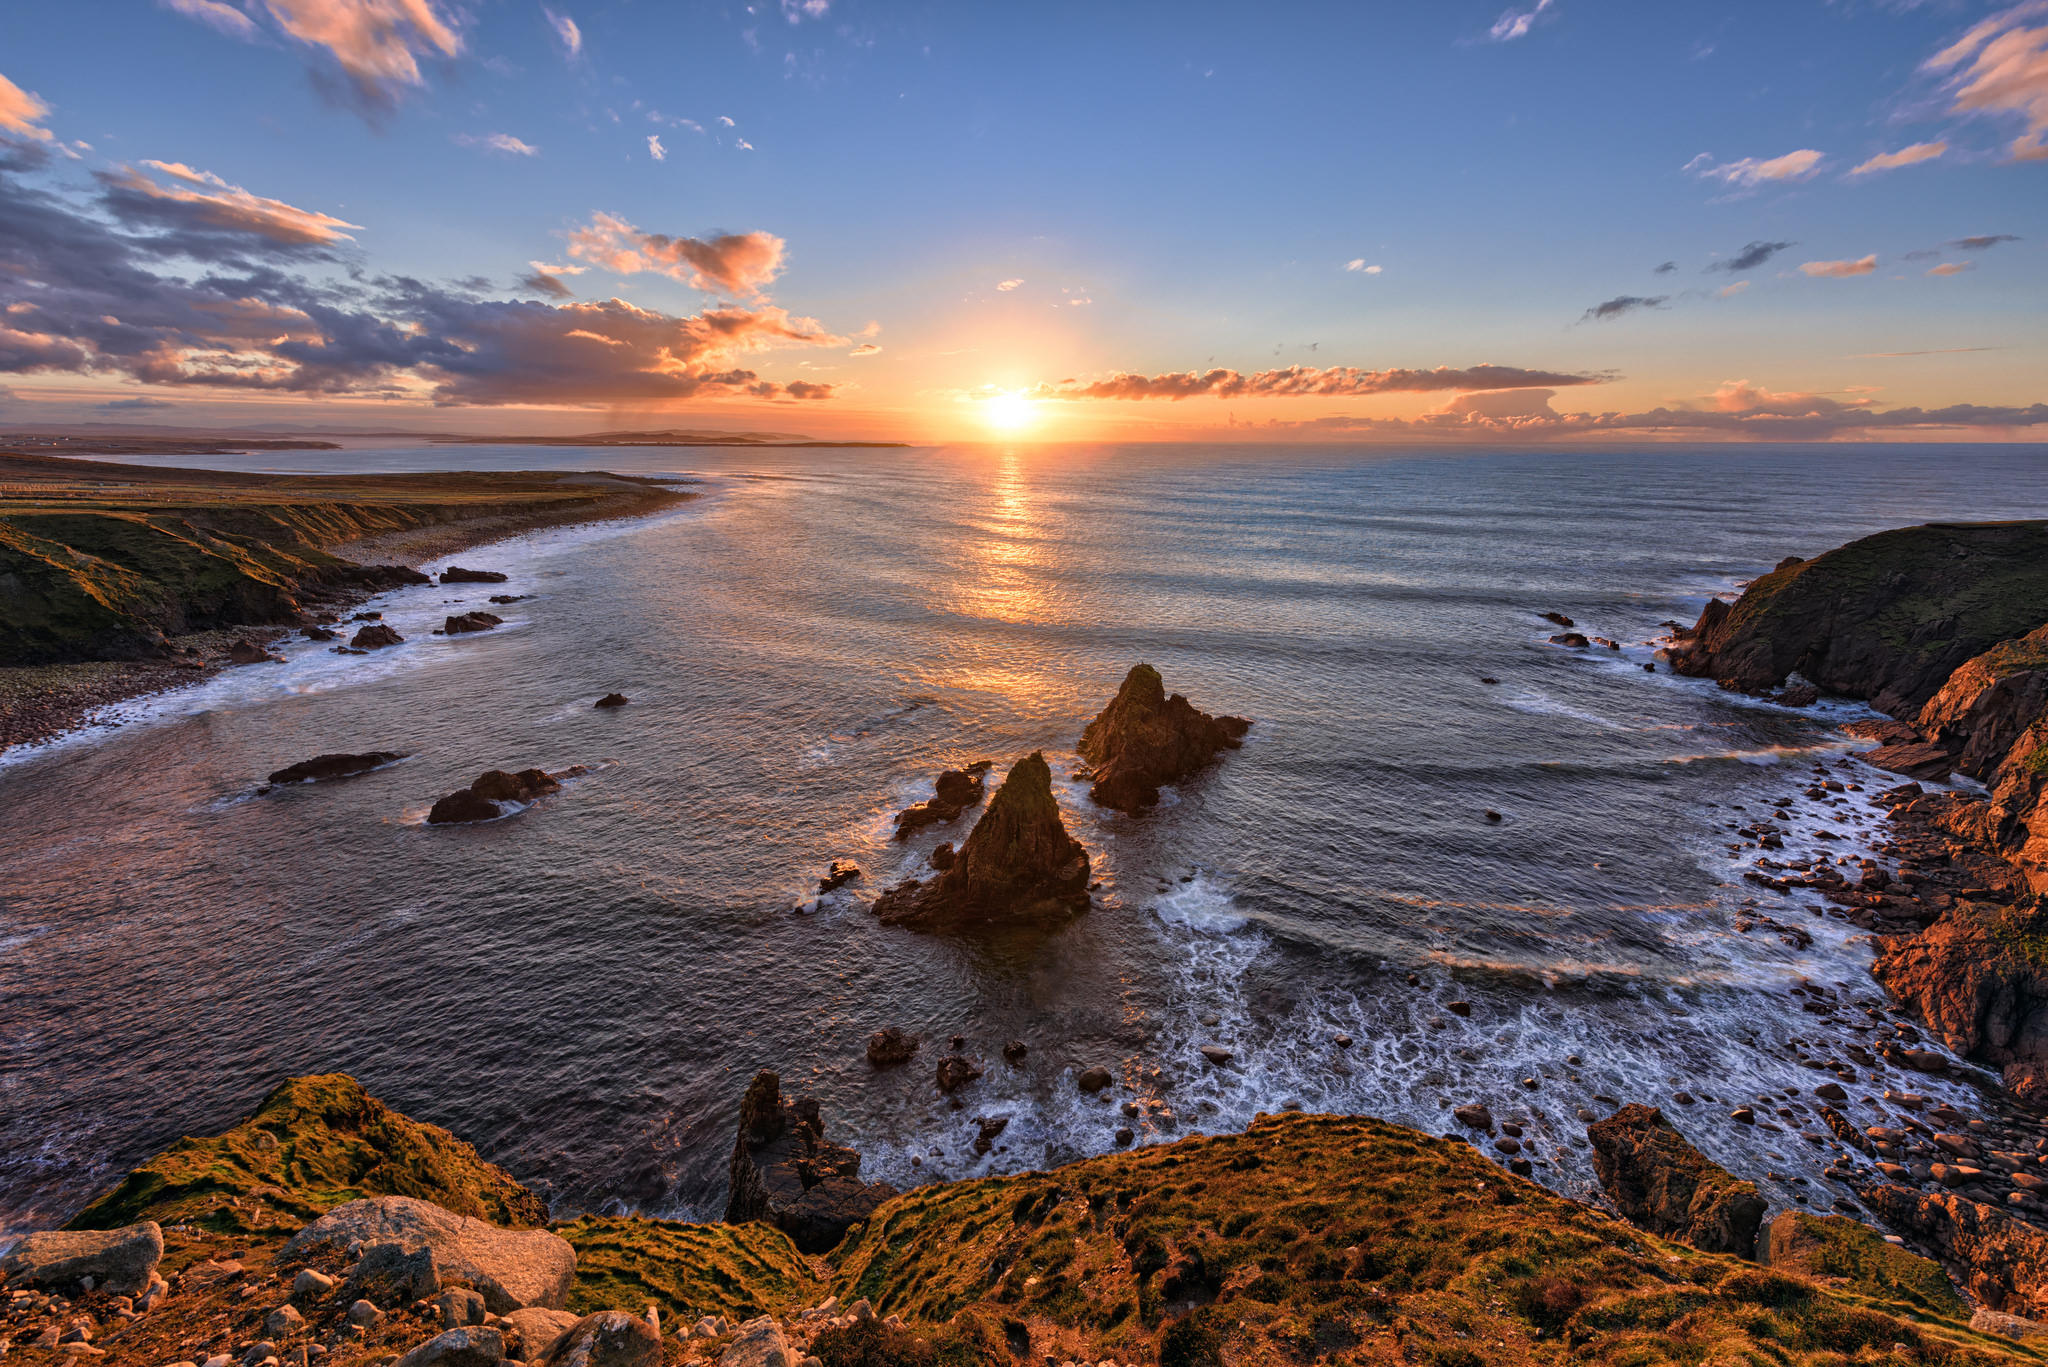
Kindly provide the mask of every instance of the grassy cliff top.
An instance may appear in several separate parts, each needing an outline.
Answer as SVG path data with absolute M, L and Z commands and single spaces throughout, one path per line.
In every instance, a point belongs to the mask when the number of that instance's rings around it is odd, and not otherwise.
M 253 1114 L 221 1136 L 184 1139 L 142 1165 L 72 1220 L 72 1228 L 113 1228 L 145 1220 L 195 1224 L 224 1231 L 258 1228 L 281 1218 L 304 1225 L 345 1200 L 398 1194 L 427 1200 L 455 1212 L 510 1227 L 544 1224 L 547 1210 L 540 1197 L 479 1156 L 471 1146 L 444 1129 L 407 1118 L 368 1094 L 352 1077 L 336 1074 L 290 1078 L 265 1097 Z

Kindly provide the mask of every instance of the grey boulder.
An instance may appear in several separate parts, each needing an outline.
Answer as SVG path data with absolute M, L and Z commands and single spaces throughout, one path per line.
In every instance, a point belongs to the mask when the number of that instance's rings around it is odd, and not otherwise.
M 536 1307 L 527 1307 L 507 1313 L 503 1318 L 505 1325 L 517 1331 L 523 1343 L 523 1358 L 530 1361 L 540 1359 L 561 1335 L 578 1324 L 581 1318 L 572 1312 Z
M 291 1238 L 280 1257 L 304 1256 L 316 1249 L 394 1243 L 407 1250 L 430 1249 L 440 1274 L 469 1281 L 492 1313 L 501 1314 L 531 1305 L 560 1310 L 565 1305 L 575 1271 L 575 1251 L 565 1240 L 545 1230 L 507 1230 L 407 1196 L 358 1199 L 338 1206 Z
M 541 1358 L 533 1359 L 541 1367 L 658 1367 L 662 1360 L 662 1339 L 649 1321 L 614 1309 L 586 1316 L 558 1337 Z
M 97 1288 L 116 1295 L 135 1295 L 147 1291 L 164 1250 L 161 1228 L 155 1221 L 149 1221 L 115 1230 L 55 1231 L 34 1232 L 23 1236 L 0 1265 L 0 1279 L 18 1286 L 59 1287 L 77 1283 L 89 1275 Z
M 720 1357 L 717 1367 L 797 1367 L 798 1357 L 791 1349 L 781 1328 L 773 1318 L 763 1317 L 742 1325 L 735 1340 Z
M 504 1357 L 505 1342 L 501 1331 L 495 1328 L 466 1327 L 446 1331 L 414 1348 L 398 1359 L 394 1367 L 495 1367 Z

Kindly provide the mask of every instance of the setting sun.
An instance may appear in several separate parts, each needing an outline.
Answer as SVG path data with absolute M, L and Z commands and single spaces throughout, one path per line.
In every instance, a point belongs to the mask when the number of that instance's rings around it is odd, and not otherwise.
M 999 393 L 982 400 L 982 416 L 990 426 L 1001 432 L 1016 433 L 1034 425 L 1038 419 L 1038 405 L 1032 400 L 1017 394 Z

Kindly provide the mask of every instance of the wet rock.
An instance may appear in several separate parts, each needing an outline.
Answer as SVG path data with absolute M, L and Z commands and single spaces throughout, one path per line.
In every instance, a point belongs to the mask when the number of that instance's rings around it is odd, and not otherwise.
M 942 1058 L 936 1068 L 936 1082 L 940 1092 L 949 1094 L 982 1076 L 982 1071 L 978 1066 L 961 1054 L 955 1053 Z
M 1456 1107 L 1453 1114 L 1459 1123 L 1469 1128 L 1490 1132 L 1494 1127 L 1494 1119 L 1488 1107 L 1477 1102 Z
M 1067 833 L 1052 792 L 1050 770 L 1041 753 L 1033 753 L 1014 765 L 950 868 L 929 882 L 910 881 L 887 890 L 873 905 L 882 922 L 922 929 L 1055 925 L 1086 909 L 1089 861 L 1085 848 Z
M 489 1311 L 499 1314 L 530 1305 L 558 1309 L 565 1304 L 576 1266 L 575 1251 L 565 1240 L 545 1230 L 508 1230 L 410 1197 L 388 1196 L 352 1200 L 333 1209 L 289 1239 L 279 1259 L 307 1256 L 315 1250 L 391 1244 L 404 1251 L 430 1250 L 438 1273 L 460 1277 L 482 1296 Z M 436 1288 L 412 1299 L 430 1298 Z M 355 1298 L 345 1288 L 343 1299 Z
M 890 1026 L 871 1034 L 866 1046 L 866 1057 L 871 1064 L 880 1067 L 899 1065 L 908 1061 L 919 1049 L 919 1040 L 897 1027 Z
M 1004 1044 L 1001 1053 L 1006 1063 L 1014 1067 L 1022 1063 L 1029 1051 L 1028 1045 L 1024 1041 L 1013 1039 Z
M 662 1338 L 647 1319 L 616 1310 L 606 1310 L 585 1317 L 559 1335 L 535 1362 L 535 1367 L 659 1367 L 662 1362 Z
M 627 706 L 630 700 L 621 693 L 613 692 L 605 695 L 594 704 L 594 708 L 606 710 Z
M 1110 1086 L 1113 1080 L 1111 1073 L 1106 1068 L 1092 1067 L 1082 1072 L 1077 1079 L 1077 1085 L 1080 1091 L 1090 1094 L 1098 1093 Z
M 497 1328 L 465 1327 L 445 1331 L 414 1348 L 396 1360 L 394 1367 L 496 1367 L 505 1357 L 506 1346 L 502 1332 Z
M 247 665 L 271 662 L 283 662 L 283 658 L 264 647 L 246 639 L 238 639 L 229 646 L 227 653 L 230 664 Z
M 1111 703 L 1087 726 L 1078 744 L 1079 753 L 1092 765 L 1095 780 L 1089 795 L 1097 804 L 1134 814 L 1157 803 L 1160 787 L 1181 782 L 1211 762 L 1220 750 L 1239 748 L 1251 722 L 1232 716 L 1214 717 L 1196 710 L 1181 694 L 1166 695 L 1160 674 L 1147 663 L 1131 668 Z
M 406 639 L 390 626 L 380 623 L 374 623 L 359 629 L 348 644 L 352 649 L 366 651 L 392 646 L 402 643 Z
M 164 1251 L 162 1232 L 157 1222 L 148 1221 L 112 1230 L 42 1231 L 23 1234 L 0 1263 L 0 1280 L 16 1288 L 39 1287 L 55 1291 L 71 1291 L 87 1277 L 101 1291 L 118 1295 L 137 1295 L 148 1289 Z
M 488 630 L 502 623 L 503 619 L 491 613 L 482 611 L 473 611 L 445 617 L 443 630 L 446 635 L 464 634 Z
M 1445 1003 L 1445 1009 L 1460 1017 L 1469 1017 L 1472 1013 L 1472 1006 L 1468 1001 L 1457 1000 Z
M 1630 1105 L 1587 1128 L 1596 1174 L 1623 1216 L 1652 1233 L 1679 1238 L 1703 1250 L 1754 1258 L 1758 1231 L 1767 1206 L 1754 1184 L 1736 1178 L 1701 1155 L 1652 1106 Z
M 314 624 L 302 628 L 302 633 L 306 639 L 317 642 L 331 642 L 339 639 L 338 633 L 324 626 Z
M 499 594 L 489 596 L 489 601 L 495 605 L 504 605 L 527 600 L 531 595 Z
M 975 1153 L 984 1155 L 990 1152 L 994 1142 L 1006 1128 L 1010 1118 L 1006 1115 L 977 1118 L 978 1135 L 973 1145 Z
M 1785 688 L 1776 700 L 1782 705 L 1794 708 L 1807 708 L 1818 702 L 1821 692 L 1810 684 L 1801 684 Z
M 479 776 L 468 788 L 446 796 L 436 802 L 426 818 L 429 824 L 452 824 L 489 820 L 504 814 L 501 804 L 530 802 L 561 787 L 559 778 L 536 767 L 513 773 L 501 770 L 490 770 Z
M 1233 1059 L 1234 1055 L 1232 1051 L 1217 1045 L 1209 1044 L 1200 1046 L 1200 1051 L 1203 1057 L 1211 1064 L 1219 1067 L 1227 1064 Z
M 824 1123 L 817 1101 L 806 1097 L 792 1103 L 781 1095 L 777 1074 L 764 1070 L 754 1078 L 741 1102 L 738 1134 L 729 1168 L 730 1194 L 724 1218 L 729 1223 L 764 1221 L 778 1226 L 806 1253 L 824 1253 L 896 1191 L 885 1183 L 865 1183 L 859 1180 L 860 1155 L 853 1150 L 824 1142 Z
M 901 812 L 896 818 L 895 839 L 904 841 L 926 826 L 950 822 L 983 799 L 985 769 L 943 771 L 936 780 L 934 797 Z
M 941 872 L 951 869 L 957 860 L 957 854 L 952 842 L 943 842 L 932 851 L 929 857 L 929 862 L 932 868 Z
M 1590 648 L 1591 642 L 1585 635 L 1575 632 L 1568 632 L 1552 635 L 1549 639 L 1550 643 L 1569 648 Z
M 831 864 L 826 875 L 820 880 L 819 889 L 821 893 L 831 892 L 846 884 L 863 877 L 863 871 L 854 861 L 834 859 Z
M 267 781 L 272 784 L 284 784 L 325 781 L 362 773 L 407 758 L 404 752 L 375 752 L 322 754 L 272 772 Z
M 1559 612 L 1549 611 L 1541 614 L 1542 618 L 1562 628 L 1571 629 L 1576 625 L 1573 619 Z
M 1942 746 L 1923 742 L 1885 745 L 1865 753 L 1859 758 L 1875 767 L 1902 774 L 1915 779 L 1938 780 L 1946 777 L 1954 766 L 1955 756 Z
M 450 566 L 442 571 L 439 577 L 439 582 L 444 585 L 462 583 L 500 583 L 507 582 L 509 576 L 500 572 L 468 569 L 458 566 Z

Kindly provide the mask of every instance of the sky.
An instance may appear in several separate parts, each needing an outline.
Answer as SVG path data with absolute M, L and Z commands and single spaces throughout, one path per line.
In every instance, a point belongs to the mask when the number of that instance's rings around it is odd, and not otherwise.
M 1738 0 L 1680 6 L 1628 0 L 1302 4 L 550 0 L 77 0 L 0 13 L 0 428 L 89 422 L 545 433 L 673 426 L 868 439 L 1471 441 L 1939 439 L 2048 440 L 2048 0 Z

